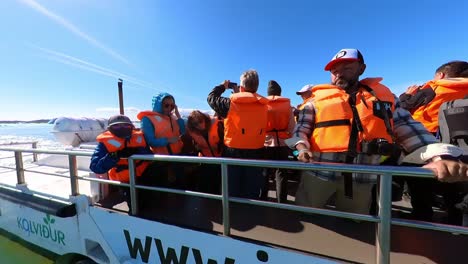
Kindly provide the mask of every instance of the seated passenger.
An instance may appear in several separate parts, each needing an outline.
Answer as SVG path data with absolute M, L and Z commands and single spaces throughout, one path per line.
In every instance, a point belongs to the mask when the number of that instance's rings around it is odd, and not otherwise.
M 143 111 L 137 114 L 137 118 L 141 121 L 141 125 L 146 142 L 150 147 L 154 154 L 173 155 L 180 155 L 183 147 L 183 143 L 180 136 L 185 133 L 185 124 L 179 112 L 173 96 L 167 93 L 161 93 L 153 97 L 152 102 L 152 111 Z M 179 188 L 185 188 L 186 182 L 184 175 L 183 168 L 178 164 L 174 164 L 166 162 L 158 162 L 159 170 L 162 174 L 158 176 L 158 186 L 174 187 Z
M 187 131 L 193 140 L 199 156 L 204 157 L 220 157 L 224 146 L 222 139 L 224 131 L 223 120 L 215 116 L 211 117 L 207 114 L 202 113 L 201 111 L 195 110 L 189 116 L 187 120 Z M 220 166 L 215 164 L 202 164 L 201 167 L 199 187 L 200 191 L 215 194 L 219 194 L 220 192 L 221 177 Z
M 184 121 L 181 117 L 173 96 L 167 93 L 161 93 L 153 97 L 152 104 L 152 111 L 143 111 L 138 113 L 137 117 L 141 122 L 141 126 L 147 143 L 155 154 L 174 155 L 180 154 L 183 145 L 180 137 L 185 131 L 185 125 Z
M 407 91 L 399 96 L 402 102 L 401 106 L 411 112 L 414 119 L 422 123 L 429 132 L 440 138 L 439 125 L 440 108 L 443 103 L 463 98 L 467 94 L 468 88 L 468 62 L 464 61 L 452 61 L 439 66 L 435 71 L 434 78 L 422 85 L 415 85 L 408 87 Z M 459 184 L 449 184 L 437 182 L 436 180 L 430 179 L 411 177 L 402 177 L 407 183 L 411 195 L 412 213 L 413 218 L 419 220 L 431 221 L 433 214 L 433 201 L 434 193 L 442 195 L 445 203 L 442 207 L 447 208 L 448 216 L 448 223 L 453 224 L 461 224 L 461 215 L 459 211 L 455 209 L 455 205 L 460 198 L 460 193 L 453 188 L 458 189 Z M 466 126 L 466 119 L 460 119 L 457 124 Z M 446 143 L 455 143 L 449 140 L 445 140 Z
M 91 158 L 90 170 L 98 174 L 108 173 L 109 179 L 129 183 L 128 157 L 134 154 L 152 154 L 151 150 L 147 147 L 143 134 L 139 129 L 135 129 L 134 125 L 128 117 L 123 115 L 117 115 L 109 118 L 108 126 L 108 130 L 104 132 L 97 137 L 98 144 Z M 143 176 L 150 162 L 146 161 L 136 161 L 135 166 L 136 174 L 137 178 L 135 179 L 137 184 L 143 184 L 147 182 L 147 176 Z M 130 208 L 130 199 L 128 187 L 121 187 L 120 189 Z

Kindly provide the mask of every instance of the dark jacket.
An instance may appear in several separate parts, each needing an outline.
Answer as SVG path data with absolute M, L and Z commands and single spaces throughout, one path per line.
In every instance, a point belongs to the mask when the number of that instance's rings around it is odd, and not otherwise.
M 108 172 L 112 168 L 116 166 L 120 158 L 126 158 L 134 154 L 153 154 L 149 147 L 144 148 L 140 148 L 136 150 L 131 150 L 131 153 L 127 152 L 124 150 L 118 153 L 114 154 L 109 153 L 109 152 L 104 144 L 100 142 L 97 146 L 91 158 L 90 166 L 90 170 L 95 173 L 99 174 L 103 174 Z
M 207 100 L 207 101 L 210 106 L 217 114 L 223 118 L 226 118 L 230 107 L 230 98 L 220 96 L 224 93 L 225 89 L 225 88 L 223 84 L 222 84 L 213 88 L 213 89 L 209 94 Z

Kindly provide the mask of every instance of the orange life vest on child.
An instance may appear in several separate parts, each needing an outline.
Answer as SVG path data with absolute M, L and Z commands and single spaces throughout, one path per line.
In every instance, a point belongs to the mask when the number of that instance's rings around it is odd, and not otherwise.
M 433 89 L 436 95 L 430 102 L 426 105 L 421 106 L 414 111 L 413 112 L 413 118 L 423 124 L 429 132 L 436 133 L 439 127 L 438 122 L 438 115 L 440 107 L 444 102 L 452 101 L 454 100 L 463 98 L 467 94 L 468 88 L 468 78 L 448 78 L 446 79 L 434 80 L 430 81 L 423 85 L 422 89 Z
M 319 152 L 347 152 L 351 134 L 351 126 L 353 119 L 353 112 L 349 103 L 350 95 L 344 90 L 337 86 L 328 84 L 315 86 L 313 89 L 313 96 L 307 100 L 312 100 L 315 107 L 315 120 L 314 129 L 310 139 L 312 151 Z M 361 152 L 361 142 L 382 138 L 391 143 L 393 142 L 392 137 L 389 132 L 385 119 L 389 122 L 390 129 L 393 130 L 393 120 L 392 115 L 395 105 L 394 97 L 390 90 L 385 86 L 379 83 L 383 79 L 379 78 L 368 78 L 361 81 L 361 86 L 356 95 L 356 107 L 363 130 L 358 133 L 356 152 Z M 370 87 L 373 92 L 367 91 L 363 85 Z
M 198 146 L 200 152 L 198 156 L 211 157 L 221 157 L 221 151 L 219 148 L 219 143 L 220 139 L 218 133 L 218 122 L 222 122 L 215 118 L 211 118 L 211 124 L 210 128 L 208 132 L 208 142 L 204 137 L 198 133 L 193 132 L 189 130 L 187 130 L 189 134 Z
M 267 134 L 275 138 L 286 139 L 291 137 L 291 136 L 288 130 L 288 127 L 292 110 L 289 98 L 284 97 L 280 96 L 268 96 L 268 115 L 267 130 Z
M 239 92 L 230 96 L 230 107 L 226 118 L 224 122 L 225 129 L 224 134 L 224 142 L 227 147 L 241 149 L 258 149 L 263 147 L 265 139 L 267 123 L 267 107 L 268 99 L 255 93 L 245 92 Z
M 140 131 L 134 130 L 130 139 L 126 142 L 126 140 L 115 136 L 111 133 L 107 131 L 101 134 L 97 137 L 97 141 L 104 144 L 109 153 L 113 153 L 122 150 L 126 148 L 137 148 L 146 147 L 146 143 L 142 132 Z M 117 166 L 109 170 L 108 174 L 110 179 L 127 183 L 129 182 L 128 159 L 121 159 L 117 162 Z M 135 161 L 136 169 L 136 176 L 141 176 L 146 168 L 151 163 L 147 161 Z
M 165 138 L 180 137 L 180 129 L 176 117 L 172 115 L 170 116 L 164 115 L 157 112 L 149 111 L 142 111 L 136 116 L 140 121 L 143 117 L 147 117 L 152 122 L 154 129 L 154 136 L 157 138 Z M 180 154 L 183 146 L 183 142 L 179 139 L 177 142 L 164 146 L 156 147 L 150 146 L 153 153 L 165 155 Z

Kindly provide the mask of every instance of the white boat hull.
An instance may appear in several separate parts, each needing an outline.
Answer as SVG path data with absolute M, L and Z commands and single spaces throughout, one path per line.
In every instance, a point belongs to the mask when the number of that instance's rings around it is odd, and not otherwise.
M 96 137 L 107 129 L 107 119 L 85 118 L 78 118 L 60 117 L 55 120 L 53 128 L 51 132 L 56 138 L 59 142 L 65 145 L 70 145 L 75 147 L 83 143 L 96 141 Z

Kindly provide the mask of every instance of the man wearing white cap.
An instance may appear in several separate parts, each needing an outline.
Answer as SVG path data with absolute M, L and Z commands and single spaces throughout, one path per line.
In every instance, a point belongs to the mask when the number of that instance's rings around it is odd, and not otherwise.
M 454 160 L 462 154 L 462 149 L 448 144 L 435 144 L 438 140 L 419 123 L 413 120 L 407 111 L 399 107 L 398 100 L 387 87 L 380 83 L 383 78 L 369 78 L 358 80 L 366 68 L 362 54 L 356 49 L 341 49 L 324 68 L 331 73 L 331 84 L 314 85 L 312 96 L 304 105 L 293 133 L 293 137 L 287 140 L 287 144 L 298 151 L 298 159 L 303 162 L 312 162 L 316 161 L 361 164 L 378 164 L 383 156 L 398 155 L 400 149 L 405 154 L 409 154 L 410 162 L 421 164 L 428 163 L 425 167 L 433 169 L 438 179 L 447 181 L 463 179 L 467 180 L 468 165 Z M 333 194 L 336 193 L 336 209 L 368 215 L 372 198 L 371 191 L 378 175 L 352 173 L 306 171 L 303 175 L 296 196 L 296 202 L 301 205 L 324 207 Z
M 310 97 L 312 95 L 312 91 L 311 90 L 313 86 L 312 84 L 306 84 L 308 85 L 304 85 L 300 90 L 296 92 L 296 94 L 301 96 L 301 97 L 304 101 Z
M 313 85 L 311 84 L 306 84 L 308 85 L 304 85 L 300 90 L 295 93 L 298 95 L 300 95 L 303 100 L 303 102 L 297 106 L 297 110 L 302 110 L 303 106 L 306 102 L 311 96 L 312 95 L 312 91 Z M 298 112 L 294 114 L 297 117 Z

